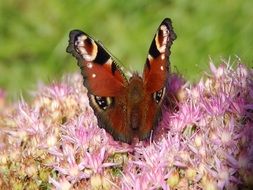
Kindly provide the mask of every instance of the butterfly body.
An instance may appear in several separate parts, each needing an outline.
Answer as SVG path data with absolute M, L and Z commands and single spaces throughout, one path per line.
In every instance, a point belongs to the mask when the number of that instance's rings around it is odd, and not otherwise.
M 169 62 L 168 57 L 170 53 L 169 49 L 173 41 L 176 37 L 169 19 L 165 19 L 161 24 L 152 42 L 142 76 L 134 72 L 128 80 L 127 78 L 108 52 L 97 42 L 85 33 L 78 30 L 74 30 L 70 32 L 70 37 L 69 44 L 67 51 L 77 58 L 84 81 L 84 86 L 87 87 L 90 103 L 98 120 L 98 124 L 113 136 L 115 140 L 119 140 L 124 142 L 131 143 L 134 137 L 140 140 L 148 138 L 158 122 L 161 114 L 161 108 L 166 90 L 166 85 L 169 73 Z

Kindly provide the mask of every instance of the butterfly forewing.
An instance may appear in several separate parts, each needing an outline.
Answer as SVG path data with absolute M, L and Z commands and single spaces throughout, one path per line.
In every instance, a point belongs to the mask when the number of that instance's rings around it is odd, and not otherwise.
M 173 30 L 172 24 L 170 19 L 167 18 L 163 20 L 163 21 L 160 25 L 154 37 L 150 47 L 144 68 L 143 74 L 144 82 L 147 92 L 153 93 L 163 88 L 164 87 L 166 82 L 169 69 L 169 62 L 170 48 L 173 42 L 176 38 L 176 35 Z
M 74 30 L 70 32 L 69 38 L 70 36 L 69 45 L 67 51 L 77 58 L 84 80 L 84 84 L 88 89 L 90 93 L 97 96 L 106 97 L 111 97 L 118 96 L 123 90 L 127 84 L 127 80 L 123 73 L 107 51 L 97 42 L 89 36 L 83 32 L 78 30 Z

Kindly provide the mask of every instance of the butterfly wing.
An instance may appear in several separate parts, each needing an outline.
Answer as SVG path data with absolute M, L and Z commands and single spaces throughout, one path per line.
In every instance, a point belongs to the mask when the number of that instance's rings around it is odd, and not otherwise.
M 150 47 L 144 68 L 143 75 L 144 86 L 145 92 L 146 101 L 145 124 L 141 129 L 141 134 L 139 135 L 141 139 L 143 139 L 149 136 L 151 131 L 157 124 L 161 115 L 161 107 L 164 97 L 166 93 L 166 83 L 168 78 L 169 72 L 169 62 L 170 48 L 174 40 L 176 39 L 176 35 L 173 30 L 172 23 L 170 19 L 167 18 L 162 21 L 154 37 Z
M 124 96 L 126 87 L 128 84 L 128 82 L 122 71 L 120 69 L 107 51 L 100 44 L 94 40 L 89 36 L 83 32 L 78 30 L 74 30 L 70 32 L 69 38 L 69 45 L 67 48 L 67 52 L 71 53 L 78 60 L 78 64 L 81 69 L 81 71 L 84 81 L 84 85 L 88 90 L 88 94 L 90 101 L 90 105 L 91 105 L 98 120 L 98 125 L 103 128 L 113 136 L 115 140 L 121 140 L 126 142 L 126 122 L 126 109 L 125 111 L 126 102 Z
M 127 80 L 123 73 L 107 51 L 97 42 L 89 36 L 83 32 L 79 30 L 74 30 L 70 32 L 69 38 L 69 45 L 67 48 L 67 52 L 72 54 L 78 60 L 78 64 L 81 69 L 82 74 L 84 81 L 84 86 L 88 88 L 89 92 L 94 95 L 102 97 L 112 97 L 117 96 L 120 94 L 127 84 Z
M 147 92 L 152 93 L 156 92 L 164 87 L 168 76 L 169 66 L 169 62 L 170 48 L 173 42 L 176 38 L 176 34 L 175 34 L 173 29 L 171 19 L 167 18 L 162 21 L 154 37 L 150 47 L 144 68 L 143 76 L 144 80 L 144 84 L 147 91 Z

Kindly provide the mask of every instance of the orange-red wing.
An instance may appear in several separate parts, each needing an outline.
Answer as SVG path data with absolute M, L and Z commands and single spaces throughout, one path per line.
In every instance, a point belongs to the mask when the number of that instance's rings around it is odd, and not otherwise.
M 153 93 L 163 88 L 167 79 L 169 70 L 169 62 L 170 48 L 174 40 L 176 39 L 176 35 L 173 30 L 172 24 L 170 19 L 167 18 L 163 20 L 163 21 L 160 25 L 157 31 L 151 44 L 146 62 L 143 73 L 144 83 L 146 89 L 148 93 Z
M 73 30 L 70 33 L 69 47 L 68 45 L 67 51 L 77 58 L 84 80 L 84 84 L 88 89 L 90 93 L 97 96 L 106 97 L 111 97 L 118 96 L 122 91 L 128 83 L 123 73 L 120 69 L 107 51 L 97 42 L 83 32 L 78 30 Z

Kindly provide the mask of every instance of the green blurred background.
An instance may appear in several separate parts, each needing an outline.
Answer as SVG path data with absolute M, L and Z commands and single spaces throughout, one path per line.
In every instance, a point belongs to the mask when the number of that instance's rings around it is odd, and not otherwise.
M 161 21 L 166 17 L 170 17 L 178 37 L 173 46 L 171 58 L 172 68 L 183 74 L 188 79 L 193 81 L 198 79 L 208 67 L 208 63 L 210 56 L 217 64 L 221 58 L 235 60 L 238 55 L 246 65 L 252 66 L 253 24 L 253 0 L 208 0 L 204 1 L 194 0 L 151 0 L 141 1 L 103 0 L 99 1 L 89 0 L 64 1 L 60 0 L 43 1 L 21 0 L 0 1 L 0 87 L 8 92 L 8 96 L 13 100 L 20 97 L 21 92 L 25 97 L 30 90 L 36 89 L 38 81 L 48 83 L 59 80 L 66 73 L 79 71 L 74 58 L 65 52 L 68 41 L 68 32 L 73 29 L 81 29 L 103 43 L 106 48 L 125 66 L 133 70 L 141 71 L 146 58 L 147 52 L 154 34 Z

